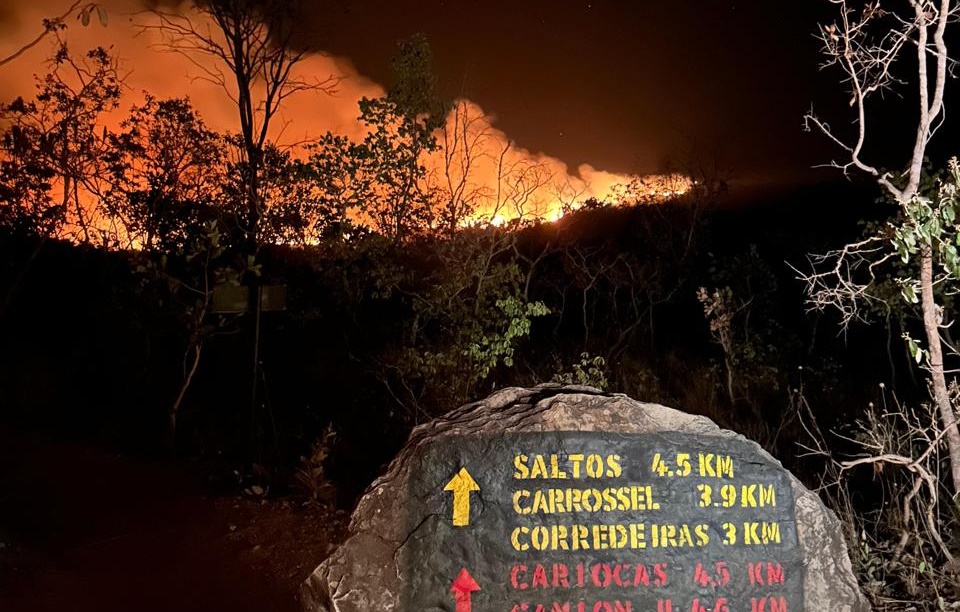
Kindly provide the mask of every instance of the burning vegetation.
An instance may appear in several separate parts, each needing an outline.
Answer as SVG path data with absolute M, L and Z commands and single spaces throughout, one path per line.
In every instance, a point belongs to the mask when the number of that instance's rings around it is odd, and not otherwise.
M 5 225 L 45 236 L 119 249 L 154 249 L 162 241 L 183 247 L 190 229 L 205 221 L 217 221 L 224 233 L 237 232 L 252 255 L 259 244 L 315 244 L 371 231 L 399 241 L 425 233 L 449 234 L 465 227 L 554 221 L 586 204 L 654 203 L 682 196 L 695 185 L 682 174 L 634 176 L 602 172 L 584 164 L 573 174 L 560 160 L 517 147 L 479 106 L 465 99 L 445 104 L 435 92 L 429 45 L 420 37 L 403 43 L 394 62 L 394 83 L 385 91 L 352 73 L 343 62 L 294 46 L 303 37 L 290 27 L 290 10 L 260 11 L 243 2 L 226 2 L 182 12 L 136 14 L 133 28 L 100 5 L 73 6 L 85 27 L 66 27 L 72 14 L 44 22 L 43 38 L 51 42 L 3 52 L 13 61 L 0 76 L 20 96 L 0 106 L 3 129 L 0 154 L 0 219 Z M 35 61 L 41 49 L 54 49 L 42 76 L 35 77 L 31 95 L 19 62 Z

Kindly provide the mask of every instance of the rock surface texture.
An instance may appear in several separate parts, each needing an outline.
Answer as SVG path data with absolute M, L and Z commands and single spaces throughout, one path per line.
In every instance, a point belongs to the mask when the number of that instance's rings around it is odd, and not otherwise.
M 698 478 L 695 448 L 692 473 L 682 465 L 684 455 L 669 455 L 670 473 L 650 474 L 649 451 L 636 450 L 637 461 L 628 462 L 626 452 L 602 454 L 607 441 L 622 446 L 639 439 L 703 441 L 711 448 L 736 448 L 737 470 L 779 483 L 777 517 L 787 516 L 775 537 L 780 548 L 758 544 L 729 565 L 746 568 L 752 559 L 772 559 L 782 552 L 792 560 L 783 564 L 790 581 L 789 612 L 863 612 L 870 609 L 855 580 L 838 519 L 820 500 L 756 444 L 701 417 L 587 387 L 544 385 L 532 389 L 508 388 L 415 429 L 408 442 L 383 475 L 374 481 L 353 512 L 347 541 L 309 575 L 301 590 L 303 609 L 308 612 L 407 612 L 509 610 L 528 612 L 569 604 L 569 610 L 616 610 L 620 596 L 634 592 L 648 598 L 631 608 L 636 612 L 656 610 L 674 584 L 687 584 L 699 538 L 671 540 L 677 547 L 661 550 L 653 532 L 659 526 L 649 523 L 640 534 L 649 544 L 638 551 L 636 531 L 630 531 L 634 551 L 628 551 L 627 528 L 610 529 L 608 542 L 615 542 L 622 531 L 621 549 L 573 553 L 564 542 L 542 552 L 525 549 L 535 525 L 550 525 L 581 520 L 593 524 L 618 520 L 631 529 L 637 521 L 683 521 L 665 510 L 653 519 L 641 512 L 570 512 L 531 519 L 520 515 L 515 489 L 513 457 L 532 440 L 548 439 L 547 447 L 571 441 L 563 453 L 592 448 L 625 479 L 628 469 L 645 470 L 645 475 L 676 502 L 696 506 L 696 483 L 721 482 Z M 638 587 L 641 576 L 623 588 L 590 589 L 560 589 L 555 582 L 535 592 L 527 588 L 538 583 L 532 569 L 540 560 L 564 563 L 572 584 L 577 568 L 593 568 L 595 585 L 610 580 L 609 568 L 621 560 L 616 580 L 644 564 L 629 554 L 664 555 L 664 566 L 686 568 L 671 576 L 669 586 Z M 740 590 L 731 597 L 730 612 L 751 611 L 751 604 L 764 612 L 778 610 L 776 597 L 758 602 L 753 569 L 732 572 Z M 716 512 L 715 534 L 701 553 L 733 550 L 722 546 L 722 524 L 746 525 L 740 513 L 741 499 L 730 498 L 730 510 L 719 500 L 700 513 Z M 465 488 L 456 501 L 445 481 L 468 466 L 480 489 Z M 725 583 L 721 575 L 707 588 L 700 584 L 688 588 L 717 597 Z M 557 487 L 557 465 L 547 475 L 533 487 Z M 563 486 L 601 487 L 604 474 L 592 482 L 566 481 Z M 673 602 L 673 612 L 691 610 L 689 599 Z M 611 491 L 642 490 L 633 483 Z M 764 516 L 765 508 L 742 510 Z M 689 519 L 692 524 L 709 522 L 702 517 Z M 645 502 L 635 494 L 632 508 Z M 738 484 L 729 491 L 748 491 Z M 457 590 L 464 583 L 478 588 Z

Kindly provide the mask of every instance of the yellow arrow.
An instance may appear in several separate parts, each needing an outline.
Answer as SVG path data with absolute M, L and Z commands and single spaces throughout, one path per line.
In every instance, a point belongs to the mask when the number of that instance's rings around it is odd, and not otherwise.
M 480 490 L 478 485 L 465 468 L 461 468 L 459 472 L 445 485 L 444 490 L 453 492 L 453 513 L 452 522 L 454 526 L 465 526 L 469 524 L 470 512 L 470 492 Z

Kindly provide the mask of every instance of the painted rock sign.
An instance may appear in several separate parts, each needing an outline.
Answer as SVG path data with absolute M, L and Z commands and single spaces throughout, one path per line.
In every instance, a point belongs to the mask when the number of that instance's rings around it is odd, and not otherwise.
M 785 612 L 868 609 L 856 587 L 835 518 L 778 463 L 752 442 L 720 429 L 705 419 L 586 388 L 510 389 L 416 430 L 407 446 L 359 503 L 351 524 L 352 537 L 314 572 L 302 588 L 306 611 L 591 612 Z
M 407 525 L 412 537 L 401 558 L 408 571 L 430 568 L 405 585 L 403 610 L 508 610 L 512 612 L 640 612 L 780 612 L 803 609 L 803 566 L 797 541 L 792 492 L 786 472 L 758 456 L 745 440 L 677 433 L 617 434 L 590 432 L 547 432 L 492 435 L 434 441 L 423 453 L 423 467 L 411 478 L 408 500 L 424 507 L 408 515 L 431 524 Z

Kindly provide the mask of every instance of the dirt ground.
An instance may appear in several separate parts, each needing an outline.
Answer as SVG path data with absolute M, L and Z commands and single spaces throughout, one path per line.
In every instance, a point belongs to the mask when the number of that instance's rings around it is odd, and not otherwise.
M 134 612 L 297 611 L 297 585 L 345 537 L 346 513 L 293 500 L 264 500 L 208 496 L 197 466 L 137 461 L 92 448 L 0 429 L 0 611 Z

